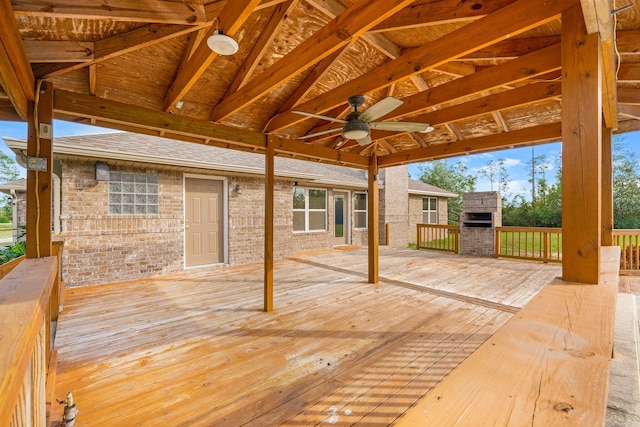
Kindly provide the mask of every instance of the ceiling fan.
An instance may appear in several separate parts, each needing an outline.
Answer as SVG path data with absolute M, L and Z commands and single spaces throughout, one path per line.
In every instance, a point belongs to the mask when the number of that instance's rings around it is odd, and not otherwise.
M 306 116 L 343 124 L 342 128 L 337 128 L 325 130 L 313 133 L 301 137 L 298 139 L 305 139 L 341 131 L 344 138 L 356 140 L 361 145 L 366 145 L 372 142 L 370 135 L 371 129 L 375 129 L 387 131 L 408 132 L 420 132 L 424 133 L 433 131 L 433 127 L 426 123 L 406 122 L 384 121 L 376 122 L 375 120 L 389 113 L 399 107 L 404 101 L 391 96 L 387 97 L 376 103 L 363 112 L 359 112 L 358 109 L 364 102 L 364 97 L 360 95 L 348 97 L 347 103 L 354 109 L 347 115 L 346 119 L 340 119 L 313 113 L 295 110 L 291 111 Z

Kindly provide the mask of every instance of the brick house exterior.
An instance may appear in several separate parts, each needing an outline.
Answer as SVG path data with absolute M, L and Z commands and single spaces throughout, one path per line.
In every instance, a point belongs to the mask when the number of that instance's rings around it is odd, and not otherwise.
M 60 179 L 60 231 L 65 240 L 62 273 L 66 286 L 79 286 L 162 275 L 185 270 L 189 255 L 186 249 L 185 184 L 189 179 L 222 182 L 224 211 L 224 259 L 221 264 L 242 264 L 261 261 L 263 256 L 264 228 L 264 157 L 260 155 L 129 133 L 110 133 L 56 138 L 54 142 L 55 170 Z M 329 248 L 339 244 L 362 245 L 367 244 L 367 228 L 358 209 L 366 199 L 367 183 L 366 171 L 284 158 L 275 158 L 275 194 L 274 255 L 276 259 L 290 257 L 296 252 Z M 438 222 L 446 224 L 447 198 L 456 195 L 409 179 L 406 166 L 384 170 L 380 177 L 380 217 L 382 234 L 385 222 L 390 222 L 391 245 L 402 247 L 415 240 L 415 225 L 422 217 L 422 198 L 428 196 L 438 199 Z M 139 209 L 138 205 L 127 207 L 116 190 L 120 185 L 113 177 L 131 177 L 131 186 L 138 189 L 138 179 L 147 181 L 139 186 L 152 193 L 130 195 L 142 199 L 142 212 L 118 212 L 120 208 Z M 294 192 L 311 200 L 313 194 L 325 197 L 325 208 L 314 214 L 311 208 L 294 212 Z M 335 203 L 339 199 L 344 201 L 344 237 L 337 238 Z M 294 231 L 296 220 L 303 217 L 307 218 L 306 227 L 311 227 L 312 218 L 326 218 L 320 230 Z M 26 148 L 26 142 L 5 137 L 5 143 L 18 154 Z M 97 180 L 96 163 L 108 164 L 109 180 Z

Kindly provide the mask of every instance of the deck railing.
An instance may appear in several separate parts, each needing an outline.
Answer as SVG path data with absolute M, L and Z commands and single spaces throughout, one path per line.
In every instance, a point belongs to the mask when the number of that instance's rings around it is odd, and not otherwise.
M 52 326 L 57 318 L 60 305 L 61 285 L 59 267 L 63 244 L 63 240 L 55 240 L 53 246 L 54 256 L 42 258 L 29 258 L 21 261 L 0 280 L 0 319 L 3 319 L 3 329 L 0 337 L 0 426 L 47 426 L 47 378 L 52 349 Z
M 621 262 L 620 271 L 626 273 L 634 271 L 636 272 L 640 270 L 640 230 L 636 229 L 615 229 L 612 231 L 613 241 L 613 245 L 621 247 Z
M 496 257 L 523 259 L 528 260 L 536 260 L 546 262 L 561 262 L 562 258 L 562 228 L 514 227 L 496 227 L 495 252 Z
M 457 253 L 459 252 L 459 227 L 452 225 L 421 224 L 417 224 L 417 249 L 429 249 Z

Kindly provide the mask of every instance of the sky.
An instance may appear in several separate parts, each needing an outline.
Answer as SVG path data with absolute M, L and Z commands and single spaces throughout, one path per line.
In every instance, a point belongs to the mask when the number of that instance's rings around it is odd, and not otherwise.
M 466 155 L 445 160 L 454 163 L 461 162 L 465 164 L 468 172 L 477 176 L 475 191 L 486 191 L 497 190 L 495 182 L 493 189 L 490 181 L 479 172 L 493 160 L 503 159 L 507 170 L 509 181 L 507 193 L 508 199 L 518 194 L 528 198 L 531 191 L 531 185 L 528 181 L 529 177 L 527 164 L 532 158 L 532 147 L 525 147 L 498 151 L 487 153 Z M 557 142 L 533 146 L 533 156 L 545 155 L 546 159 L 546 177 L 550 184 L 554 183 L 557 170 L 557 160 L 561 153 L 561 144 Z M 54 120 L 53 129 L 55 137 L 112 132 L 114 130 L 62 121 Z M 9 137 L 27 139 L 27 123 L 0 121 L 0 137 Z M 624 141 L 628 149 L 640 157 L 640 131 L 625 134 Z M 423 163 L 409 164 L 409 173 L 412 178 L 419 179 Z M 0 149 L 12 158 L 16 157 L 1 141 Z

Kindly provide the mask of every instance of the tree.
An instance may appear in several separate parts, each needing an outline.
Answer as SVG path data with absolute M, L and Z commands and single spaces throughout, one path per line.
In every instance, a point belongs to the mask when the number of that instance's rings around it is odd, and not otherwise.
M 443 160 L 431 161 L 420 166 L 421 175 L 419 179 L 423 182 L 452 192 L 458 194 L 458 197 L 448 199 L 448 222 L 452 225 L 458 224 L 462 210 L 462 193 L 474 191 L 476 181 L 476 177 L 467 172 L 467 166 L 460 162 L 453 164 Z
M 14 160 L 3 152 L 0 150 L 0 182 L 8 182 L 17 180 L 20 175 L 17 165 Z M 0 222 L 3 223 L 12 222 L 12 218 L 13 210 L 10 197 L 2 197 L 0 200 Z
M 634 229 L 640 228 L 640 163 L 635 153 L 629 150 L 624 143 L 624 137 L 616 137 L 614 140 L 613 163 L 613 198 L 614 224 L 615 228 Z
M 496 160 L 492 160 L 479 170 L 479 173 L 484 176 L 490 181 L 491 191 L 494 191 L 494 182 L 496 185 L 496 189 L 503 194 L 507 192 L 509 177 L 506 167 L 506 162 L 504 158 L 501 158 Z

